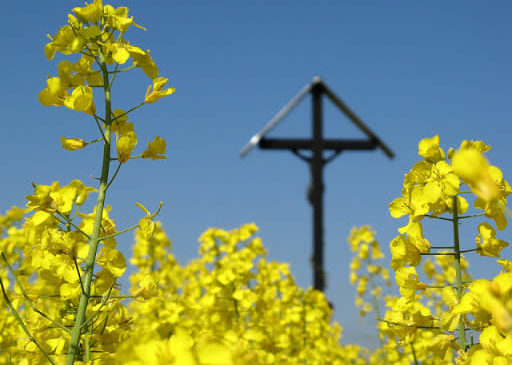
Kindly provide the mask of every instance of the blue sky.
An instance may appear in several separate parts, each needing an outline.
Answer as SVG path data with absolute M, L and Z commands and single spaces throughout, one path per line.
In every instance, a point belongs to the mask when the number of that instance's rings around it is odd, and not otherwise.
M 439 134 L 443 148 L 458 147 L 462 139 L 480 139 L 493 146 L 487 157 L 510 178 L 512 167 L 510 156 L 512 71 L 511 66 L 512 6 L 511 2 L 455 1 L 451 2 L 373 1 L 284 1 L 112 1 L 112 6 L 128 6 L 137 23 L 147 27 L 147 32 L 133 28 L 125 38 L 144 49 L 150 49 L 162 75 L 169 78 L 177 93 L 132 113 L 141 148 L 157 134 L 168 141 L 168 159 L 161 161 L 134 160 L 123 167 L 107 202 L 112 205 L 111 215 L 122 229 L 141 218 L 136 200 L 153 209 L 163 200 L 165 205 L 159 217 L 172 240 L 176 256 L 184 263 L 197 254 L 197 237 L 210 225 L 230 229 L 247 222 L 256 222 L 271 259 L 289 262 L 300 285 L 311 285 L 311 209 L 304 196 L 310 178 L 307 165 L 289 152 L 253 150 L 242 160 L 238 151 L 306 84 L 318 74 L 397 155 L 391 161 L 380 151 L 343 153 L 325 169 L 325 249 L 328 283 L 327 296 L 336 304 L 336 318 L 344 325 L 344 341 L 372 343 L 373 329 L 359 321 L 353 305 L 353 290 L 348 282 L 350 254 L 346 238 L 352 226 L 370 224 L 374 227 L 389 259 L 388 244 L 404 221 L 390 218 L 387 204 L 400 194 L 403 176 L 419 158 L 416 147 L 420 139 Z M 48 63 L 43 52 L 47 33 L 55 34 L 72 8 L 83 2 L 56 0 L 50 3 L 31 0 L 22 5 L 4 1 L 0 5 L 3 56 L 0 60 L 2 73 L 0 151 L 3 157 L 2 210 L 25 203 L 24 197 L 32 192 L 30 183 L 48 184 L 57 179 L 64 185 L 77 178 L 94 185 L 93 176 L 98 176 L 101 150 L 95 146 L 74 153 L 60 148 L 60 136 L 96 139 L 96 127 L 87 116 L 62 108 L 46 108 L 38 103 L 37 94 L 44 88 L 47 75 L 56 75 L 57 59 Z M 126 109 L 142 100 L 149 81 L 138 69 L 121 78 L 113 91 L 113 106 Z M 306 99 L 268 136 L 277 137 L 310 136 L 310 99 Z M 325 100 L 325 136 L 331 138 L 356 138 L 362 135 Z M 486 277 L 497 272 L 491 260 L 476 260 L 471 272 Z M 437 222 L 424 230 L 432 242 L 450 239 Z M 463 246 L 474 247 L 475 227 L 467 226 Z M 119 241 L 124 253 L 129 256 L 132 238 L 130 234 Z M 499 238 L 511 239 L 508 228 Z

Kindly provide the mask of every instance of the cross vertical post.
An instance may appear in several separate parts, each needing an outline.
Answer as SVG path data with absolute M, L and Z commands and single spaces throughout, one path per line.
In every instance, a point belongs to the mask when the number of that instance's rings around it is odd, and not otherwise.
M 324 166 L 322 142 L 323 138 L 322 92 L 320 84 L 315 84 L 311 90 L 312 96 L 312 110 L 313 128 L 312 132 L 313 140 L 312 150 L 313 154 L 309 162 L 311 171 L 312 194 L 310 202 L 313 208 L 313 250 L 312 263 L 313 271 L 313 285 L 315 289 L 322 291 L 325 289 L 325 277 L 323 259 L 323 250 L 324 246 L 323 237 L 323 194 L 324 190 L 323 177 L 323 164 Z

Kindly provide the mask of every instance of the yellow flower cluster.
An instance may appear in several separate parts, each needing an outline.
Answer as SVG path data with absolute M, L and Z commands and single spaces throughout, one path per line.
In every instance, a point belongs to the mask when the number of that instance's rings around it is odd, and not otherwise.
M 413 267 L 418 265 L 421 261 L 421 255 L 430 253 L 430 243 L 423 235 L 423 229 L 421 221 L 425 216 L 435 218 L 444 213 L 452 214 L 454 210 L 454 198 L 456 195 L 457 213 L 462 214 L 468 210 L 469 205 L 465 198 L 460 196 L 461 179 L 467 182 L 477 196 L 473 207 L 483 210 L 485 215 L 495 221 L 498 229 L 504 229 L 507 223 L 505 215 L 506 198 L 512 191 L 507 181 L 503 179 L 501 171 L 496 166 L 490 166 L 481 154 L 491 148 L 482 142 L 464 141 L 457 152 L 450 150 L 449 154 L 452 158 L 452 163 L 447 162 L 445 153 L 439 146 L 439 138 L 437 135 L 432 138 L 423 139 L 419 145 L 419 154 L 424 159 L 415 164 L 409 173 L 405 175 L 402 196 L 394 200 L 390 205 L 390 212 L 393 217 L 398 218 L 404 215 L 409 215 L 409 224 L 399 229 L 400 235 L 391 242 L 392 266 L 394 270 L 398 270 L 407 264 Z M 504 244 L 494 238 L 496 234 L 490 224 L 480 226 L 480 252 L 487 255 L 497 256 Z M 482 195 L 483 190 L 497 193 Z M 478 163 L 473 163 L 471 158 L 478 160 Z
M 381 336 L 387 339 L 385 345 L 376 352 L 380 355 L 385 354 L 386 358 L 399 358 L 407 364 L 414 363 L 415 359 L 420 363 L 443 364 L 452 364 L 459 347 L 456 342 L 456 337 L 452 332 L 458 326 L 460 317 L 454 316 L 451 310 L 458 300 L 454 288 L 456 284 L 456 275 L 453 255 L 436 255 L 434 260 L 428 259 L 424 262 L 423 273 L 432 283 L 422 296 L 417 295 L 414 300 L 402 295 L 402 297 L 387 297 L 385 305 L 388 309 L 378 325 Z M 463 278 L 464 282 L 469 282 L 471 278 L 467 271 L 468 265 L 464 259 L 462 265 Z
M 80 56 L 75 62 L 64 60 L 58 64 L 58 76 L 48 78 L 46 88 L 39 93 L 39 101 L 45 106 L 65 106 L 73 110 L 91 115 L 98 121 L 102 121 L 107 124 L 115 124 L 111 131 L 116 134 L 116 147 L 118 154 L 118 161 L 123 163 L 129 160 L 137 142 L 137 136 L 134 131 L 133 124 L 128 122 L 127 114 L 142 105 L 152 103 L 165 96 L 174 93 L 174 88 L 164 88 L 169 79 L 158 76 L 159 70 L 149 52 L 129 43 L 123 36 L 132 25 L 145 30 L 133 21 L 133 17 L 128 17 L 128 8 L 124 7 L 115 8 L 110 5 L 103 5 L 101 0 L 96 0 L 91 4 L 74 8 L 73 13 L 68 15 L 68 23 L 59 29 L 55 36 L 48 36 L 51 40 L 45 47 L 45 53 L 48 60 L 53 59 L 57 51 L 67 55 L 76 54 Z M 117 74 L 132 68 L 140 68 L 153 82 L 148 86 L 146 94 L 142 103 L 126 112 L 119 108 L 102 118 L 96 114 L 93 88 L 101 88 L 110 95 L 112 82 Z M 165 158 L 165 141 L 160 137 L 156 137 L 155 141 L 149 143 L 148 149 L 138 157 L 157 159 Z M 97 141 L 87 142 L 79 138 L 69 138 L 61 137 L 62 148 L 73 151 L 83 148 L 89 144 Z M 131 59 L 132 65 L 124 69 L 119 68 Z M 105 124 L 101 135 L 105 138 Z M 109 96 L 105 103 L 110 104 Z M 100 69 L 94 69 L 97 64 Z
M 458 364 L 507 364 L 512 361 L 512 352 L 505 350 L 511 338 L 509 322 L 511 309 L 507 306 L 511 285 L 504 283 L 511 280 L 507 273 L 500 274 L 491 282 L 484 280 L 471 281 L 464 253 L 476 252 L 482 256 L 499 258 L 501 251 L 508 243 L 496 237 L 496 231 L 489 222 L 479 222 L 475 243 L 471 248 L 464 247 L 459 234 L 460 224 L 466 218 L 490 217 L 501 231 L 506 227 L 506 198 L 512 191 L 509 185 L 498 168 L 489 164 L 483 155 L 491 147 L 480 141 L 463 141 L 458 150 L 450 149 L 446 155 L 439 145 L 439 136 L 422 140 L 419 144 L 419 155 L 424 158 L 405 175 L 402 196 L 390 203 L 390 212 L 393 217 L 409 216 L 409 224 L 399 229 L 400 235 L 391 241 L 392 267 L 395 271 L 395 279 L 402 297 L 394 299 L 386 304 L 390 309 L 386 313 L 380 327 L 382 331 L 399 339 L 402 344 L 407 344 L 414 348 L 416 360 L 422 351 L 433 358 L 435 363 L 451 363 L 456 350 Z M 451 222 L 453 230 L 453 243 L 432 244 L 424 237 L 422 221 L 425 217 Z M 475 196 L 473 207 L 482 213 L 464 215 L 470 208 L 468 201 L 460 195 L 472 192 Z M 432 282 L 428 285 L 422 282 L 416 268 L 423 262 L 423 273 Z M 510 269 L 508 259 L 497 260 L 506 270 Z M 476 345 L 468 339 L 469 335 L 480 338 L 480 344 Z M 435 261 L 421 259 L 425 255 L 435 256 Z M 465 183 L 471 191 L 462 190 Z
M 120 364 L 147 364 L 149 359 L 159 359 L 150 363 L 181 364 L 304 364 L 329 364 L 364 363 L 359 360 L 361 349 L 355 346 L 341 346 L 339 342 L 341 327 L 330 322 L 332 311 L 322 293 L 311 289 L 304 290 L 296 285 L 287 264 L 267 261 L 265 251 L 260 238 L 252 237 L 258 228 L 252 223 L 231 231 L 209 228 L 200 238 L 200 257 L 181 267 L 169 251 L 171 243 L 158 223 L 153 237 L 147 238 L 137 232 L 133 258 L 131 262 L 138 267 L 139 272 L 131 276 L 133 301 L 130 308 L 133 313 L 134 332 L 132 337 L 122 345 L 116 353 L 116 361 Z
M 373 310 L 378 318 L 380 314 L 378 306 L 378 299 L 382 294 L 382 285 L 390 286 L 391 283 L 388 269 L 383 267 L 378 261 L 383 259 L 384 255 L 381 250 L 378 242 L 375 238 L 375 232 L 371 230 L 371 226 L 353 227 L 348 238 L 351 247 L 351 251 L 358 254 L 352 258 L 350 265 L 350 280 L 351 284 L 356 286 L 356 293 L 355 304 L 360 310 L 360 314 L 363 318 L 367 314 Z M 373 303 L 364 298 L 369 294 Z M 383 283 L 378 279 L 383 278 Z M 365 273 L 360 273 L 363 269 Z
M 88 238 L 91 233 L 94 212 L 88 214 L 78 211 L 93 190 L 77 180 L 62 188 L 57 181 L 50 186 L 36 185 L 33 195 L 27 196 L 29 209 L 12 208 L 1 220 L 11 224 L 5 236 L 0 239 L 2 258 L 0 269 L 4 298 L 19 314 L 32 338 L 27 337 L 12 313 L 3 313 L 1 321 L 2 333 L 0 344 L 0 363 L 33 364 L 42 364 L 48 361 L 41 349 L 58 363 L 63 363 L 69 340 L 65 334 L 73 324 L 76 309 L 81 291 L 83 270 L 88 248 Z M 91 289 L 90 304 L 87 310 L 88 323 L 85 327 L 95 340 L 87 344 L 96 351 L 111 351 L 123 333 L 120 329 L 127 326 L 128 311 L 120 302 L 120 295 L 117 281 L 126 269 L 125 257 L 117 250 L 115 238 L 104 238 L 96 263 L 98 269 Z M 116 232 L 114 222 L 108 217 L 108 209 L 103 211 L 103 237 Z M 17 228 L 11 223 L 30 211 L 34 213 L 25 215 L 22 228 Z M 7 306 L 1 306 L 3 312 Z
M 0 217 L 0 287 L 3 300 L 0 309 L 0 364 L 170 364 L 195 365 L 266 364 L 418 364 L 499 365 L 512 364 L 512 262 L 499 256 L 509 244 L 496 235 L 507 226 L 506 198 L 512 191 L 502 172 L 483 156 L 491 148 L 482 141 L 463 141 L 457 151 L 441 149 L 438 136 L 421 140 L 417 151 L 422 158 L 405 176 L 401 195 L 388 206 L 393 217 L 408 216 L 408 222 L 390 243 L 391 263 L 399 296 L 383 295 L 382 283 L 389 284 L 389 272 L 379 262 L 384 256 L 369 225 L 353 229 L 348 240 L 355 255 L 350 264 L 350 282 L 356 286 L 356 303 L 362 316 L 375 311 L 380 348 L 373 350 L 340 343 L 342 327 L 332 320 L 332 309 L 322 292 L 297 286 L 288 264 L 269 261 L 254 223 L 229 231 L 210 228 L 200 237 L 199 257 L 182 266 L 174 257 L 170 241 L 159 222 L 154 220 L 162 205 L 154 213 L 137 203 L 145 214 L 134 227 L 118 230 L 104 199 L 122 164 L 134 158 L 165 159 L 166 141 L 156 136 L 138 156 L 132 156 L 139 139 L 127 114 L 175 92 L 174 88 L 165 88 L 169 79 L 162 77 L 149 52 L 129 43 L 124 37 L 130 26 L 145 29 L 134 22 L 127 7 L 115 7 L 96 1 L 73 9 L 66 22 L 43 49 L 49 61 L 59 52 L 77 58 L 59 62 L 56 77 L 49 77 L 38 97 L 43 106 L 62 106 L 94 117 L 100 136 L 94 141 L 61 137 L 62 148 L 75 151 L 102 140 L 104 149 L 98 190 L 76 179 L 63 187 L 58 181 L 48 185 L 34 185 L 33 193 L 27 196 L 27 208 L 12 208 Z M 152 80 L 139 104 L 129 109 L 113 109 L 111 102 L 112 85 L 118 74 L 138 67 Z M 121 295 L 120 279 L 127 268 L 126 258 L 117 248 L 116 236 L 137 228 L 131 263 L 137 269 L 130 277 L 130 295 Z M 495 278 L 472 280 L 464 254 L 472 252 L 495 259 L 502 269 Z M 453 236 L 439 245 L 424 237 L 424 218 L 452 223 Z M 471 222 L 468 218 L 487 219 L 475 225 L 476 237 L 471 247 L 460 238 L 461 222 Z M 97 115 L 94 89 L 103 89 L 105 116 Z M 91 193 L 97 193 L 97 205 L 86 204 Z M 119 163 L 112 177 L 108 171 L 113 160 Z M 117 157 L 111 157 L 111 145 L 116 147 Z M 382 301 L 387 311 L 381 316 Z M 472 208 L 466 197 L 474 198 Z M 473 207 L 477 214 L 468 213 Z
M 467 354 L 461 354 L 458 364 L 512 364 L 512 272 L 505 269 L 502 273 L 498 274 L 492 281 L 482 279 L 474 281 L 469 287 L 467 292 L 463 297 L 461 301 L 454 306 L 453 313 L 461 315 L 470 314 L 474 319 L 472 324 L 483 327 L 479 337 L 479 344 L 471 347 Z
M 142 229 L 137 230 L 132 262 L 139 270 L 130 276 L 132 301 L 127 308 L 120 302 L 127 297 L 120 295 L 117 279 L 125 269 L 124 257 L 115 247 L 115 239 L 104 240 L 97 265 L 102 269 L 96 273 L 88 309 L 83 346 L 89 346 L 95 364 L 272 364 L 276 363 L 295 364 L 364 364 L 362 347 L 340 345 L 341 326 L 331 322 L 332 311 L 323 294 L 310 288 L 305 290 L 296 285 L 287 264 L 268 261 L 260 238 L 253 236 L 258 228 L 252 223 L 231 231 L 209 228 L 200 238 L 200 257 L 182 267 L 171 253 L 171 243 L 160 224 L 156 223 L 153 234 L 148 236 Z M 26 217 L 22 229 L 9 228 L 9 233 L 3 240 L 15 243 L 7 258 L 16 282 L 9 282 L 5 265 L 1 266 L 1 279 L 11 303 L 19 312 L 36 341 L 17 339 L 26 337 L 12 315 L 7 314 L 5 306 L 1 306 L 0 327 L 5 329 L 0 337 L 0 363 L 37 364 L 46 361 L 36 343 L 43 348 L 55 364 L 63 363 L 69 339 L 62 335 L 71 326 L 80 291 L 80 267 L 83 263 L 84 248 L 89 230 L 89 215 L 77 213 L 79 232 L 66 230 L 66 224 L 59 224 L 57 209 L 55 215 L 36 226 L 32 223 L 34 215 Z M 105 213 L 103 225 L 106 234 L 116 231 L 113 221 Z M 6 217 L 19 219 L 19 209 L 13 209 Z M 79 355 L 76 363 L 90 363 Z
M 425 292 L 426 303 L 410 299 L 406 296 L 396 297 L 383 294 L 383 286 L 389 279 L 386 269 L 375 263 L 382 257 L 374 232 L 368 225 L 357 228 L 353 228 L 349 237 L 349 242 L 353 251 L 358 255 L 353 258 L 351 265 L 351 282 L 356 285 L 359 299 L 356 299 L 356 305 L 361 307 L 361 315 L 366 315 L 369 311 L 373 312 L 377 320 L 377 337 L 381 345 L 377 349 L 367 352 L 366 363 L 371 364 L 445 364 L 453 363 L 456 347 L 453 335 L 445 333 L 438 327 L 435 319 L 441 317 L 445 308 L 441 294 L 442 290 L 432 288 Z M 428 259 L 424 266 L 424 273 L 438 287 L 455 284 L 455 275 L 453 267 L 453 256 L 436 256 L 434 262 Z M 400 275 L 395 278 L 401 286 L 407 288 L 405 281 L 409 279 L 406 275 L 408 268 L 403 268 Z M 368 295 L 368 288 L 372 303 L 363 300 L 362 295 Z M 360 273 L 365 265 L 368 273 Z M 380 315 L 383 307 L 387 308 L 383 316 Z M 470 280 L 466 273 L 465 280 Z M 367 259 L 375 257 L 373 261 Z

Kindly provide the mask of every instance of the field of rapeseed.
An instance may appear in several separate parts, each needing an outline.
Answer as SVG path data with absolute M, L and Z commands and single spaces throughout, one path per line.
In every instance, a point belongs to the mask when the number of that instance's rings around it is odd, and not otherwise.
M 341 325 L 332 320 L 332 309 L 322 292 L 297 286 L 288 264 L 268 260 L 266 251 L 255 224 L 247 224 L 233 230 L 209 229 L 200 236 L 199 257 L 181 266 L 172 253 L 171 242 L 157 218 L 161 205 L 152 212 L 138 202 L 142 218 L 130 227 L 118 229 L 110 216 L 106 198 L 121 167 L 133 159 L 165 159 L 166 142 L 157 135 L 144 150 L 135 153 L 138 141 L 130 113 L 173 93 L 149 53 L 123 38 L 130 27 L 144 28 L 135 23 L 125 7 L 115 8 L 98 0 L 72 10 L 67 23 L 53 35 L 43 51 L 50 61 L 56 52 L 80 57 L 74 62 L 65 60 L 58 63 L 56 76 L 46 79 L 47 87 L 38 94 L 43 106 L 62 106 L 89 115 L 97 127 L 98 137 L 88 142 L 78 137 L 61 137 L 62 148 L 75 152 L 95 142 L 103 145 L 98 186 L 88 186 L 77 179 L 65 186 L 56 181 L 49 185 L 35 185 L 24 208 L 13 207 L 0 217 L 0 283 L 2 294 L 0 309 L 0 364 L 188 364 L 192 365 L 251 364 L 512 364 L 512 262 L 500 256 L 501 250 L 509 244 L 498 237 L 507 224 L 509 212 L 506 199 L 512 190 L 499 168 L 490 164 L 484 155 L 491 147 L 480 141 L 463 141 L 460 146 L 444 151 L 437 136 L 420 140 L 418 148 L 420 159 L 405 176 L 401 195 L 389 204 L 390 214 L 396 218 L 409 216 L 408 224 L 398 229 L 399 235 L 390 242 L 391 268 L 383 266 L 384 251 L 369 225 L 352 229 L 348 240 L 354 256 L 350 266 L 350 282 L 356 286 L 355 302 L 362 316 L 374 316 L 377 322 L 375 334 L 381 344 L 376 350 L 343 343 Z M 111 104 L 116 79 L 139 67 L 151 81 L 139 103 L 124 111 Z M 130 275 L 129 295 L 122 295 L 119 280 L 125 274 L 127 259 L 116 247 L 116 237 L 131 231 L 136 235 L 130 262 L 138 269 Z M 472 277 L 465 254 L 492 257 L 502 271 L 490 281 Z M 430 241 L 421 223 L 426 219 L 450 224 L 452 232 L 442 245 Z M 460 225 L 475 225 L 476 237 L 473 247 L 462 246 L 459 233 Z M 92 195 L 97 199 L 91 212 L 84 208 Z M 398 296 L 385 295 L 394 284 L 398 289 Z M 104 112 L 97 111 L 96 102 L 104 106 Z

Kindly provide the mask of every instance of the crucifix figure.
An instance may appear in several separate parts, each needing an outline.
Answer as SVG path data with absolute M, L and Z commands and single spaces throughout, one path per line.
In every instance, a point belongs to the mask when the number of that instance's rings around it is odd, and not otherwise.
M 249 142 L 240 153 L 241 157 L 245 156 L 256 144 L 262 149 L 287 149 L 309 164 L 311 175 L 311 183 L 308 189 L 307 198 L 313 208 L 313 253 L 312 257 L 313 277 L 313 285 L 316 290 L 324 291 L 326 284 L 323 251 L 324 246 L 323 237 L 323 194 L 324 190 L 323 175 L 323 167 L 345 150 L 371 150 L 379 148 L 390 158 L 394 158 L 394 153 L 374 134 L 354 112 L 333 93 L 319 77 L 315 77 L 312 82 L 305 86 L 260 132 L 253 136 Z M 291 111 L 309 92 L 312 97 L 312 139 L 268 138 L 264 136 Z M 322 95 L 327 96 L 368 138 L 363 140 L 353 139 L 328 139 L 323 137 Z M 312 151 L 308 156 L 302 154 L 306 150 Z M 330 152 L 330 156 L 324 157 L 324 151 Z

